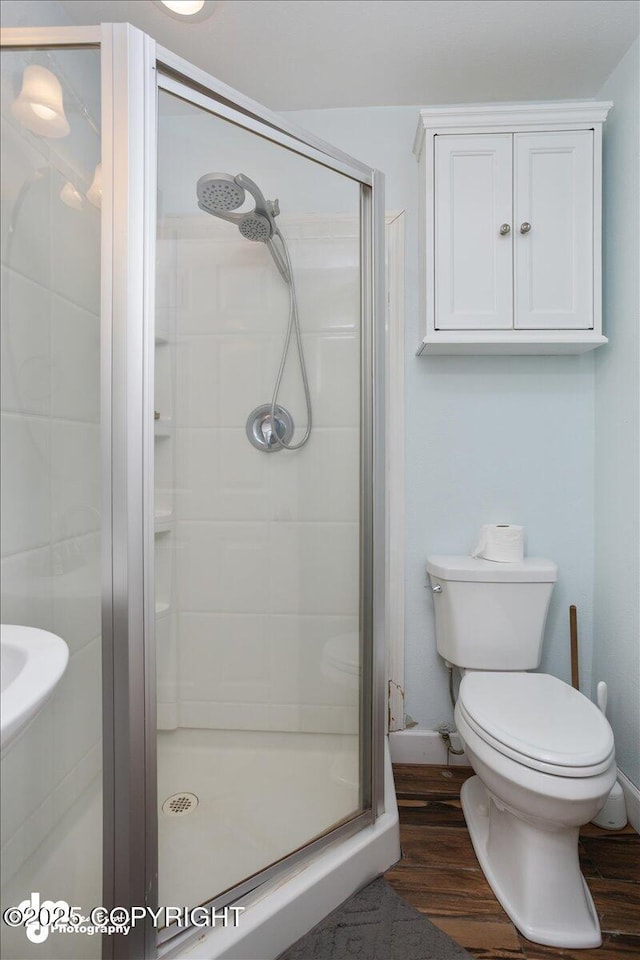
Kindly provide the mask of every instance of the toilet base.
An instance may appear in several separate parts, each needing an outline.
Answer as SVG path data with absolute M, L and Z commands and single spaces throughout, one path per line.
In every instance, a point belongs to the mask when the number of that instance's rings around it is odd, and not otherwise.
M 477 775 L 464 782 L 461 792 L 461 804 L 475 852 L 484 874 L 497 898 L 516 927 L 528 940 L 549 946 L 571 948 L 593 948 L 602 945 L 599 922 L 590 892 L 580 871 L 578 855 L 578 827 L 553 829 L 553 824 L 542 825 L 517 817 L 491 796 Z

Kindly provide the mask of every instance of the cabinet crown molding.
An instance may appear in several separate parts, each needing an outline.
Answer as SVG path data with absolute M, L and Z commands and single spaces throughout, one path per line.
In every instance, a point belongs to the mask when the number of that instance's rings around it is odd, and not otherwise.
M 511 102 L 443 105 L 420 108 L 418 124 L 413 151 L 418 159 L 422 151 L 426 130 L 433 132 L 441 131 L 452 132 L 458 129 L 468 132 L 477 129 L 498 131 L 502 129 L 511 131 L 520 127 L 543 127 L 548 130 L 555 128 L 586 127 L 604 123 L 613 103 L 609 101 L 575 100 L 545 102 Z

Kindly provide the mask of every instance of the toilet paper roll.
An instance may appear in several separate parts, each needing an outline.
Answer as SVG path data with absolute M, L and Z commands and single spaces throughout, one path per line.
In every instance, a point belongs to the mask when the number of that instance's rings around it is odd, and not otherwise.
M 478 544 L 471 556 L 498 562 L 521 562 L 524 557 L 524 527 L 506 524 L 486 524 L 482 526 Z

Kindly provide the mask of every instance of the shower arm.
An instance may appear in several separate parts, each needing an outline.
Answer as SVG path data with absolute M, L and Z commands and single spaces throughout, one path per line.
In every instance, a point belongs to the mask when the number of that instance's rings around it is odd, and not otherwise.
M 279 211 L 278 201 L 270 202 L 266 200 L 263 193 L 254 181 L 244 174 L 240 173 L 234 178 L 237 185 L 253 196 L 255 206 L 254 211 L 257 215 L 262 216 L 271 221 L 275 229 L 274 217 L 278 215 Z

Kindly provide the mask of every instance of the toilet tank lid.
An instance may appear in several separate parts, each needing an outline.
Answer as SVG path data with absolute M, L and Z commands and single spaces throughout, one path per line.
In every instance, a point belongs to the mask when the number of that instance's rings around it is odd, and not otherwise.
M 488 582 L 555 582 L 558 578 L 558 567 L 553 561 L 542 558 L 527 558 L 519 562 L 499 562 L 465 556 L 453 556 L 437 555 L 428 558 L 427 573 L 442 580 Z

